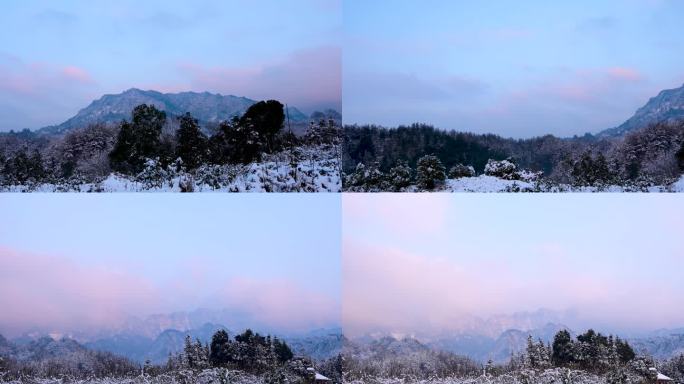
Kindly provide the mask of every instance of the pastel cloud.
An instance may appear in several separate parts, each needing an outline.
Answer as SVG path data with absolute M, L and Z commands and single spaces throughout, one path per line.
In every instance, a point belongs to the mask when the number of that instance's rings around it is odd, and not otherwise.
M 96 265 L 86 266 L 77 264 L 64 257 L 35 254 L 0 247 L 0 307 L 6 309 L 0 319 L 0 328 L 3 333 L 15 334 L 32 329 L 38 329 L 44 331 L 87 330 L 115 326 L 125 320 L 128 315 L 134 313 L 147 313 L 158 308 L 160 293 L 149 281 L 128 271 Z
M 66 66 L 61 71 L 63 75 L 67 78 L 75 81 L 80 83 L 89 84 L 95 82 L 91 76 L 85 69 L 74 66 Z
M 334 46 L 323 46 L 297 51 L 279 60 L 252 66 L 232 67 L 228 66 L 212 67 L 194 63 L 184 63 L 178 66 L 181 75 L 191 89 L 241 95 L 256 99 L 278 99 L 305 109 L 321 108 L 325 106 L 341 109 L 341 48 Z
M 546 308 L 561 314 L 558 321 L 574 329 L 593 327 L 614 332 L 629 332 L 680 327 L 684 324 L 684 312 L 678 303 L 684 291 L 677 273 L 684 265 L 681 257 L 682 241 L 674 233 L 682 227 L 672 208 L 678 206 L 674 200 L 639 200 L 638 208 L 627 211 L 623 207 L 635 205 L 633 199 L 592 200 L 581 197 L 570 199 L 528 199 L 517 196 L 493 196 L 485 201 L 479 196 L 442 199 L 442 195 L 429 194 L 422 199 L 437 201 L 431 205 L 408 195 L 379 196 L 351 195 L 343 197 L 342 306 L 343 327 L 352 337 L 379 331 L 434 336 L 437 332 L 466 330 L 474 316 L 485 319 L 493 316 Z M 648 228 L 632 225 L 635 222 L 649 223 Z
M 516 137 L 524 131 L 537 135 L 552 133 L 562 137 L 585 132 L 592 132 L 616 126 L 620 124 L 655 92 L 645 75 L 635 68 L 621 67 L 574 70 L 561 69 L 545 77 L 538 81 L 512 91 L 500 93 L 491 104 L 461 112 L 465 121 L 482 121 L 487 117 L 484 127 L 491 132 L 498 129 L 505 135 Z M 535 128 L 531 131 L 530 121 L 534 121 Z
M 609 75 L 619 79 L 622 79 L 632 81 L 637 81 L 643 79 L 643 75 L 637 70 L 632 68 L 620 67 L 613 67 L 606 70 Z
M 264 280 L 260 279 L 236 277 L 229 280 L 215 297 L 215 304 L 223 308 L 234 308 L 249 314 L 249 319 L 253 320 L 251 327 L 262 325 L 270 329 L 275 329 L 291 331 L 306 331 L 319 328 L 334 326 L 340 324 L 340 315 L 339 302 L 328 296 L 304 288 L 293 280 L 283 279 Z
M 189 260 L 183 271 L 179 271 L 168 281 L 156 281 L 136 272 L 133 264 L 111 262 L 104 264 L 77 262 L 67 257 L 26 252 L 0 247 L 0 306 L 7 309 L 0 318 L 0 335 L 15 336 L 34 329 L 43 332 L 93 334 L 99 331 L 115 329 L 131 317 L 143 318 L 153 314 L 209 308 L 225 311 L 231 315 L 223 319 L 228 326 L 283 331 L 306 331 L 317 328 L 340 325 L 340 307 L 337 299 L 304 287 L 295 280 L 284 278 L 271 278 L 265 279 L 222 276 L 207 266 L 193 263 Z M 217 286 L 210 281 L 219 281 Z
M 406 235 L 436 234 L 444 229 L 447 221 L 447 208 L 450 204 L 450 197 L 445 195 L 430 195 L 416 194 L 412 195 L 392 194 L 383 194 L 381 201 L 370 199 L 362 195 L 348 194 L 342 197 L 343 223 L 363 224 L 358 227 L 367 228 L 386 229 L 395 233 Z M 430 219 L 426 220 L 424 215 L 430 215 Z
M 443 332 L 464 331 L 474 316 L 485 319 L 492 316 L 546 308 L 573 316 L 560 319 L 568 326 L 577 328 L 596 327 L 612 330 L 647 330 L 651 327 L 679 327 L 684 321 L 684 315 L 674 303 L 678 302 L 679 293 L 667 284 L 651 284 L 646 280 L 634 281 L 625 276 L 615 275 L 607 272 L 587 273 L 580 269 L 568 268 L 568 263 L 560 263 L 552 257 L 534 259 L 534 269 L 541 272 L 538 276 L 516 273 L 516 266 L 510 260 L 490 261 L 473 261 L 473 255 L 453 255 L 449 259 L 406 252 L 398 248 L 366 246 L 349 240 L 344 243 L 343 257 L 343 304 L 342 320 L 344 331 L 353 337 L 379 331 L 407 334 L 433 335 Z
M 13 129 L 18 130 L 31 126 L 43 126 L 62 122 L 68 116 L 77 112 L 78 108 L 71 106 L 77 104 L 81 107 L 91 100 L 98 92 L 99 86 L 88 71 L 84 68 L 72 65 L 61 66 L 42 62 L 26 62 L 16 57 L 10 56 L 0 56 L 0 102 L 11 107 L 18 112 L 0 114 L 0 130 L 6 130 Z

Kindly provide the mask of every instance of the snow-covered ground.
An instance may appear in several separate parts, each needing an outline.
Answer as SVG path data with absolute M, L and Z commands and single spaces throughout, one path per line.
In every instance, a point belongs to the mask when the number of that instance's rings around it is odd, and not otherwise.
M 559 368 L 554 368 L 541 371 L 527 370 L 523 370 L 496 376 L 488 375 L 481 375 L 477 377 L 454 377 L 422 379 L 416 378 L 374 378 L 370 377 L 344 381 L 350 384 L 459 384 L 566 384 L 570 383 L 575 384 L 600 384 L 609 383 L 608 376 L 600 376 L 582 371 Z M 644 377 L 625 375 L 623 383 L 628 384 L 635 384 L 644 382 Z
M 447 179 L 439 192 L 657 192 L 684 192 L 684 175 L 676 182 L 670 185 L 662 186 L 651 186 L 644 188 L 640 188 L 625 186 L 611 185 L 603 187 L 576 187 L 564 184 L 554 184 L 542 182 L 533 182 L 518 180 L 508 180 L 492 176 L 484 175 L 472 177 L 464 177 L 456 179 Z M 413 186 L 406 189 L 409 191 L 417 191 L 417 187 Z
M 341 192 L 340 162 L 334 149 L 310 148 L 302 148 L 297 156 L 298 162 L 292 162 L 291 154 L 283 153 L 266 156 L 263 161 L 244 165 L 205 165 L 192 172 L 170 172 L 160 169 L 152 173 L 156 176 L 148 180 L 112 173 L 107 178 L 93 183 L 71 184 L 41 184 L 32 186 L 18 185 L 3 187 L 0 190 L 6 192 L 179 192 L 183 190 L 197 192 Z
M 239 371 L 214 368 L 196 372 L 188 370 L 162 374 L 157 376 L 141 375 L 136 377 L 126 378 L 103 378 L 81 379 L 59 378 L 40 378 L 26 377 L 11 380 L 5 379 L 0 375 L 0 383 L 15 384 L 65 384 L 69 383 L 80 384 L 177 384 L 175 383 L 194 384 L 227 383 L 236 384 L 262 384 L 267 382 L 266 376 L 257 376 Z

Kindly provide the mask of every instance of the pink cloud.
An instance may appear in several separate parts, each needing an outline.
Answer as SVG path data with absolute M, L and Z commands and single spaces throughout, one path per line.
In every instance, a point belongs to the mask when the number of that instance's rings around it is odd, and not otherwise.
M 80 83 L 89 84 L 95 82 L 91 76 L 85 69 L 74 66 L 68 66 L 63 68 L 61 72 L 63 76 L 67 78 Z
M 343 223 L 356 223 L 361 222 L 371 227 L 380 228 L 386 228 L 391 231 L 407 235 L 411 235 L 429 233 L 433 234 L 444 229 L 447 218 L 447 211 L 451 204 L 451 197 L 447 195 L 405 194 L 386 194 L 376 195 L 349 194 L 342 196 L 343 214 Z M 425 221 L 425 214 L 430 214 L 430 219 Z
M 76 83 L 80 85 L 95 85 L 95 81 L 85 69 L 71 65 L 61 68 L 45 63 L 26 63 L 20 60 L 0 62 L 0 92 L 4 92 L 15 93 L 26 96 L 39 97 L 50 97 L 56 92 L 62 93 L 63 89 L 68 89 Z
M 365 332 L 378 330 L 405 333 L 421 331 L 454 330 L 463 327 L 471 316 L 485 314 L 504 305 L 508 297 L 500 291 L 501 287 L 511 288 L 515 283 L 504 278 L 496 285 L 484 270 L 472 269 L 451 260 L 418 255 L 395 248 L 364 246 L 346 239 L 343 245 L 342 265 L 343 307 L 342 318 L 344 330 L 353 337 Z M 503 267 L 492 266 L 491 273 Z
M 79 265 L 64 257 L 34 254 L 0 247 L 0 307 L 6 309 L 0 319 L 0 328 L 4 333 L 15 334 L 30 329 L 38 329 L 44 331 L 84 330 L 114 326 L 124 321 L 129 313 L 140 313 L 154 310 L 159 299 L 159 295 L 150 282 L 129 272 L 100 266 L 89 266 Z
M 325 103 L 333 103 L 337 105 L 341 102 L 341 51 L 340 47 L 326 46 L 296 52 L 286 58 L 267 64 L 251 67 L 208 67 L 195 63 L 183 63 L 179 65 L 179 70 L 187 79 L 191 89 L 196 90 L 226 93 L 257 99 L 266 99 L 273 98 L 282 100 L 295 105 L 304 107 L 315 106 Z
M 156 313 L 165 313 L 210 308 L 226 311 L 237 315 L 224 319 L 232 326 L 298 331 L 307 331 L 313 328 L 328 327 L 340 324 L 340 303 L 330 296 L 303 287 L 300 283 L 286 279 L 262 279 L 234 277 L 213 288 L 207 284 L 208 276 L 216 274 L 206 264 L 196 265 L 192 261 L 204 261 L 200 258 L 189 259 L 182 274 L 171 278 L 167 283 L 157 283 L 137 274 L 132 265 L 111 266 L 77 263 L 66 257 L 31 253 L 0 247 L 0 308 L 7 308 L 0 317 L 0 334 L 15 336 L 31 330 L 89 335 L 102 331 L 115 330 L 133 316 L 140 318 Z
M 78 108 L 73 106 L 82 107 L 92 100 L 94 95 L 100 95 L 99 86 L 92 78 L 85 69 L 74 66 L 62 67 L 47 63 L 31 62 L 26 62 L 16 57 L 6 56 L 0 56 L 0 103 L 18 112 L 14 114 L 0 116 L 0 129 L 12 129 L 37 128 L 52 124 L 60 123 L 77 112 Z
M 232 278 L 216 296 L 216 304 L 228 309 L 241 311 L 249 314 L 256 323 L 293 331 L 302 331 L 339 324 L 340 320 L 339 302 L 330 297 L 305 288 L 293 281 L 285 279 L 274 279 Z
M 638 81 L 643 79 L 643 75 L 639 71 L 635 69 L 623 67 L 611 67 L 613 68 L 608 68 L 606 72 L 611 76 L 617 79 L 632 81 Z
M 613 329 L 623 327 L 630 329 L 656 327 L 680 326 L 684 318 L 684 314 L 675 303 L 679 303 L 678 291 L 665 283 L 651 283 L 658 279 L 647 278 L 639 280 L 607 271 L 587 271 L 587 265 L 573 263 L 572 258 L 560 244 L 541 244 L 536 254 L 524 261 L 517 261 L 502 255 L 498 258 L 484 257 L 479 260 L 471 255 L 453 253 L 447 258 L 425 255 L 389 246 L 367 246 L 346 236 L 343 242 L 342 265 L 343 308 L 342 321 L 345 332 L 352 337 L 379 331 L 406 334 L 432 335 L 446 331 L 465 331 L 474 319 L 546 308 L 562 312 L 570 311 L 574 317 L 565 319 L 571 327 L 609 326 Z M 530 267 L 523 268 L 521 262 Z

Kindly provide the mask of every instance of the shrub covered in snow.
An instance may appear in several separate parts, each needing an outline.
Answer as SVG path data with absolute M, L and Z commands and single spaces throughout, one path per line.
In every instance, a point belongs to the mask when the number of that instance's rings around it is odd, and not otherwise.
M 490 176 L 498 177 L 499 178 L 509 180 L 514 180 L 518 179 L 517 167 L 512 161 L 508 160 L 503 160 L 499 161 L 491 159 L 489 159 L 484 169 L 484 174 Z
M 346 176 L 345 186 L 348 191 L 361 192 L 376 192 L 384 190 L 387 186 L 386 183 L 385 176 L 379 169 L 378 165 L 374 163 L 367 166 L 360 162 L 353 173 Z
M 400 191 L 405 188 L 411 185 L 412 179 L 412 170 L 406 162 L 400 162 L 394 167 L 390 169 L 388 181 L 394 191 Z
M 467 166 L 462 164 L 458 164 L 454 166 L 449 170 L 449 178 L 454 179 L 465 177 L 474 177 L 476 174 L 474 167 L 469 165 Z

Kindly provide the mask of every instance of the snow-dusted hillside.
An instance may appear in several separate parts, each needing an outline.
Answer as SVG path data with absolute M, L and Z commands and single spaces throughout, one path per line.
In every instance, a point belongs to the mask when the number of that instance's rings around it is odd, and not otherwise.
M 272 155 L 266 155 L 262 161 L 248 164 L 205 165 L 192 172 L 164 169 L 152 161 L 148 162 L 146 169 L 135 178 L 113 173 L 98 182 L 53 184 L 49 183 L 33 185 L 13 185 L 2 187 L 2 192 L 179 192 L 183 191 L 192 192 L 337 192 L 341 191 L 340 162 L 336 147 L 327 146 L 299 147 L 297 153 L 283 152 Z

